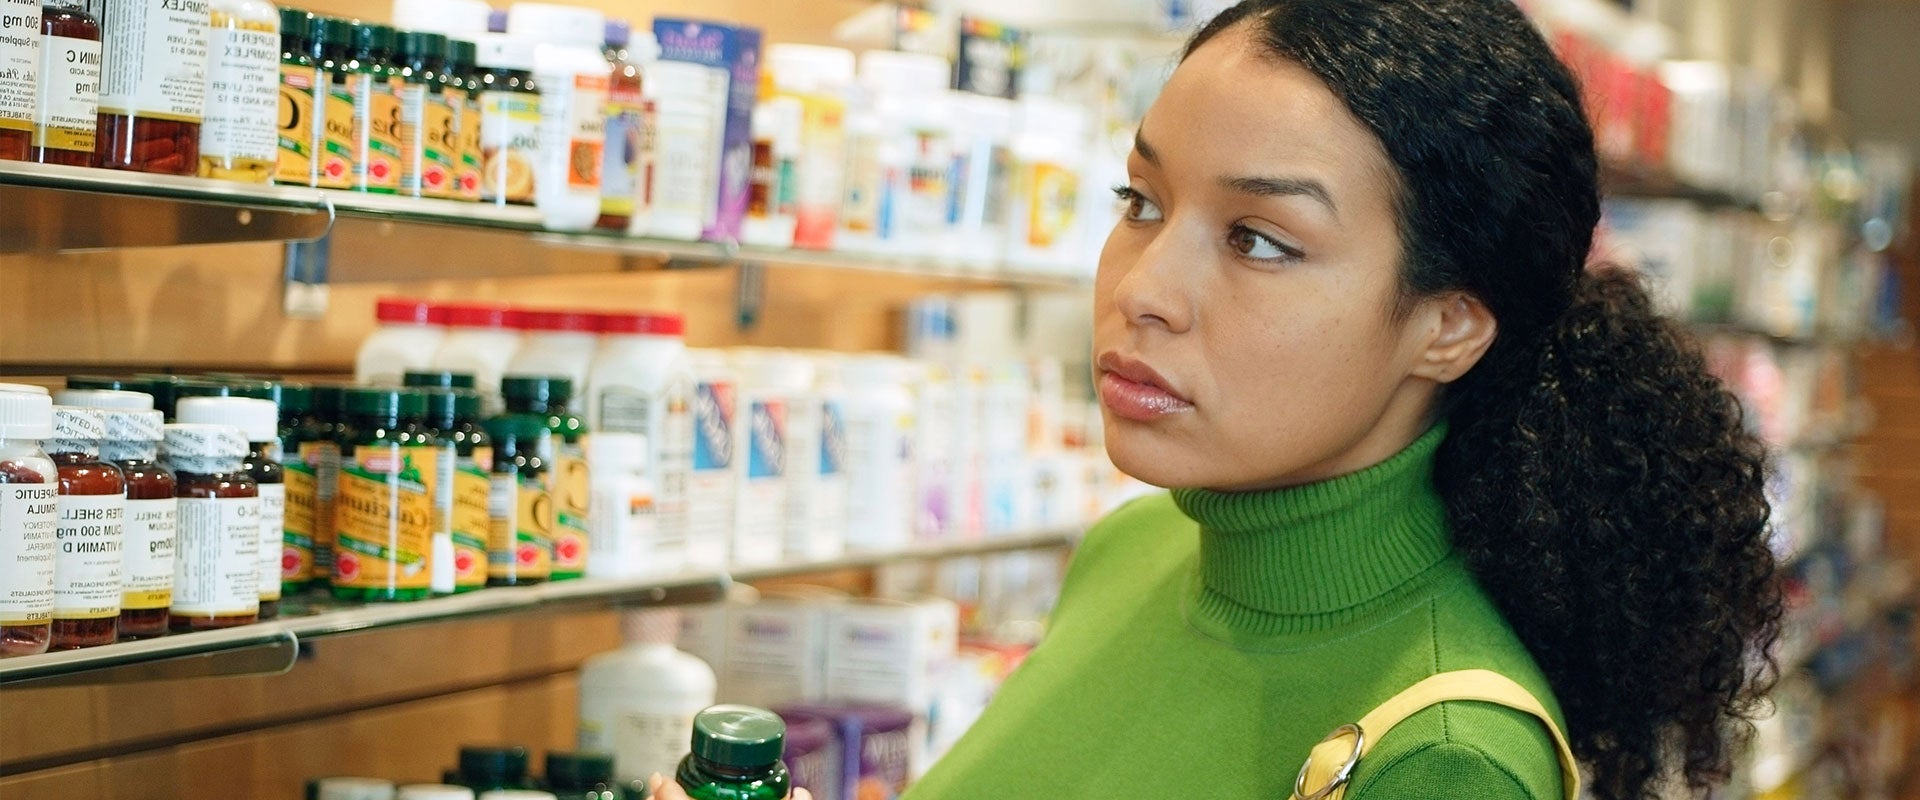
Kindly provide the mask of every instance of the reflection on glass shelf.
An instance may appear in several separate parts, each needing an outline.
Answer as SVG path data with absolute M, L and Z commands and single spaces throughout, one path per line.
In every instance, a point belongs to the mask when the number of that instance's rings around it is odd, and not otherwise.
M 786 563 L 722 573 L 692 573 L 669 577 L 613 580 L 591 578 L 518 587 L 498 587 L 421 601 L 378 604 L 340 603 L 319 592 L 287 597 L 279 619 L 222 630 L 195 632 L 91 648 L 0 660 L 0 686 L 86 685 L 229 675 L 277 674 L 292 669 L 300 642 L 359 631 L 524 612 L 617 605 L 680 605 L 719 601 L 733 582 L 1024 550 L 1067 548 L 1079 541 L 1080 529 L 1060 529 L 951 542 L 924 543 L 899 551 L 856 553 L 822 561 Z

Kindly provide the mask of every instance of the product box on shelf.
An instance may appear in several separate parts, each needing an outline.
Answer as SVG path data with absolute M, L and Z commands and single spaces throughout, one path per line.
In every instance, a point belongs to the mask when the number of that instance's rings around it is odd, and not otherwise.
M 929 722 L 938 716 L 938 691 L 954 661 L 958 648 L 959 608 L 950 600 L 929 597 L 912 600 L 873 599 L 847 602 L 834 608 L 828 622 L 825 653 L 826 673 L 825 696 L 839 701 L 873 703 L 910 709 L 915 717 L 911 754 L 917 771 L 926 765 Z
M 770 708 L 789 703 L 817 701 L 827 696 L 825 653 L 829 648 L 826 628 L 838 595 L 824 592 L 797 592 L 792 594 L 764 596 L 757 604 L 729 606 L 726 611 L 726 646 L 722 680 L 725 700 Z
M 751 118 L 757 101 L 760 78 L 761 32 L 756 28 L 677 18 L 655 18 L 653 30 L 661 47 L 661 60 L 690 63 L 725 71 L 728 76 L 727 100 L 719 145 L 721 149 L 716 215 L 703 233 L 703 238 L 715 241 L 739 241 L 749 201 L 752 164 Z
M 833 704 L 786 705 L 775 709 L 791 726 L 817 720 L 824 721 L 832 726 L 837 739 L 838 781 L 813 790 L 818 800 L 892 800 L 902 793 L 915 773 L 912 760 L 915 714 L 904 709 L 875 706 Z

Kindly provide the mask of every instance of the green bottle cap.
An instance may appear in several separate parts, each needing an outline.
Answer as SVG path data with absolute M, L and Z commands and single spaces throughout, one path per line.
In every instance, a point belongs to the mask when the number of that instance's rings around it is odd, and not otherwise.
M 611 755 L 600 753 L 574 752 L 548 752 L 545 763 L 545 777 L 549 788 L 560 791 L 587 791 L 599 786 L 611 786 L 613 782 L 613 759 Z
M 744 769 L 770 766 L 779 760 L 783 752 L 785 725 L 780 717 L 766 710 L 743 705 L 717 705 L 700 712 L 694 719 L 691 752 L 699 758 L 719 765 Z
M 571 381 L 565 377 L 543 376 L 508 376 L 502 380 L 502 397 L 508 409 L 520 413 L 544 413 L 553 406 L 564 405 L 570 400 L 572 390 Z
M 279 10 L 281 36 L 285 40 L 296 42 L 304 42 L 312 40 L 317 19 L 315 15 L 306 10 L 282 6 Z
M 351 387 L 335 384 L 316 384 L 311 387 L 313 394 L 313 413 L 323 419 L 337 419 L 345 410 L 345 394 Z
M 173 397 L 176 402 L 180 399 L 191 397 L 227 397 L 238 396 L 231 385 L 225 382 L 195 378 L 179 380 L 173 384 Z
M 480 416 L 481 400 L 480 395 L 476 392 L 465 390 L 459 390 L 455 393 L 455 420 L 475 420 Z
M 447 49 L 447 38 L 444 34 L 420 31 L 405 31 L 398 34 L 398 51 L 402 60 L 409 63 L 422 62 L 439 62 L 444 60 Z
M 402 407 L 401 392 L 393 389 L 362 387 L 356 387 L 345 390 L 345 411 L 349 416 L 388 419 L 402 417 Z
M 376 56 L 390 56 L 393 50 L 396 38 L 396 30 L 390 26 L 380 24 L 364 23 L 355 21 L 352 25 L 349 40 L 351 48 L 356 54 L 364 54 L 370 61 Z
M 347 19 L 327 17 L 320 19 L 316 29 L 316 45 L 332 48 L 345 48 L 352 42 L 355 28 L 354 22 Z
M 230 396 L 272 400 L 278 404 L 280 400 L 280 390 L 278 384 L 270 380 L 225 378 L 224 376 L 218 381 L 228 386 Z
M 460 749 L 458 757 L 459 773 L 465 784 L 471 786 L 518 787 L 524 784 L 529 762 L 527 748 L 516 746 L 468 746 Z
M 403 419 L 411 419 L 416 420 L 424 418 L 427 412 L 428 404 L 426 395 L 423 391 L 416 389 L 412 390 L 403 390 L 399 392 L 399 416 Z
M 66 378 L 66 388 L 78 390 L 119 390 L 147 392 L 151 382 L 139 378 L 98 375 L 71 375 Z
M 456 72 L 464 73 L 470 71 L 475 67 L 477 59 L 477 44 L 471 41 L 457 40 L 449 40 L 446 53 L 446 57 L 451 69 Z
M 455 426 L 459 419 L 459 399 L 464 390 L 431 388 L 414 392 L 422 397 L 425 409 L 421 416 L 426 426 L 439 430 L 448 430 Z
M 310 413 L 314 407 L 314 388 L 305 384 L 291 383 L 276 383 L 281 416 L 285 417 L 300 414 Z
M 403 377 L 403 386 L 455 389 L 475 389 L 475 377 L 468 373 L 444 371 L 407 371 Z

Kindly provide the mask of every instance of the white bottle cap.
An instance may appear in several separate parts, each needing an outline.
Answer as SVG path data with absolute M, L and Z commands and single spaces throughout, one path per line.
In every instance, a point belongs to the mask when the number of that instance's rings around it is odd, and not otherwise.
M 394 0 L 392 14 L 393 24 L 397 29 L 438 33 L 462 39 L 487 33 L 490 8 L 483 0 Z
M 162 412 L 155 410 L 106 409 L 102 411 L 106 429 L 106 440 L 114 442 L 159 442 L 164 440 L 164 417 Z
M 644 434 L 621 432 L 597 432 L 586 438 L 585 447 L 589 465 L 597 471 L 603 469 L 610 473 L 638 471 L 646 466 L 648 439 Z
M 142 392 L 117 390 L 63 389 L 53 394 L 54 401 L 58 404 L 63 405 L 102 409 L 147 410 L 155 408 L 152 395 Z
M 235 471 L 241 467 L 248 449 L 248 442 L 239 429 L 229 425 L 207 424 L 168 424 L 164 429 L 162 449 L 165 465 L 172 471 L 199 474 L 215 474 Z
M 48 394 L 9 390 L 0 390 L 0 439 L 16 439 L 42 441 L 51 438 L 53 434 L 53 402 Z
M 849 86 L 853 83 L 855 72 L 855 58 L 852 52 L 843 48 L 777 42 L 768 48 L 766 64 L 776 86 L 782 89 L 799 93 L 810 93 L 834 90 Z
M 504 34 L 487 34 L 475 37 L 476 49 L 476 64 L 479 68 L 512 71 L 531 71 L 535 68 L 537 43 L 528 39 L 514 37 Z M 493 325 L 477 325 L 466 321 L 466 315 L 461 315 L 456 319 L 450 315 L 449 324 L 479 327 L 499 327 L 497 316 L 500 311 L 491 307 L 482 307 L 475 314 L 490 314 L 489 319 L 493 321 Z
M 15 383 L 0 383 L 0 392 L 14 392 L 45 395 L 49 394 L 49 390 L 43 386 Z
M 272 400 L 232 397 L 190 397 L 179 400 L 176 410 L 176 420 L 182 423 L 225 425 L 236 427 L 249 442 L 273 442 L 278 440 L 278 407 Z
M 441 784 L 416 784 L 398 787 L 397 800 L 474 800 L 475 796 L 473 790 L 467 787 Z
M 510 35 L 543 43 L 566 46 L 601 48 L 605 32 L 605 16 L 597 11 L 581 7 L 555 4 L 522 2 L 511 5 L 508 11 L 508 31 Z
M 393 782 L 379 779 L 356 777 L 331 777 L 314 780 L 314 796 L 319 800 L 395 800 L 395 788 Z
M 98 409 L 56 405 L 53 409 L 53 432 L 45 447 L 46 451 L 52 453 L 85 453 L 89 455 L 97 455 L 102 441 L 106 438 L 105 418 Z

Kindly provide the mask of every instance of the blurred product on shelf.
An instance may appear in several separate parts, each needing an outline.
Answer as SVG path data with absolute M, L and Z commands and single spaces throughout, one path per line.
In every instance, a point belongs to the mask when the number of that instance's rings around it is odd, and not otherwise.
M 547 496 L 551 505 L 552 580 L 565 580 L 583 577 L 589 555 L 591 479 L 582 444 L 589 432 L 581 419 L 568 410 L 574 385 L 568 378 L 511 376 L 503 380 L 502 389 L 508 415 L 542 421 L 551 433 L 548 468 L 546 472 Z
M 319 21 L 315 14 L 301 9 L 285 7 L 279 9 L 280 53 L 277 87 L 276 149 L 272 179 L 280 185 L 316 186 L 316 171 L 319 161 L 314 145 L 324 136 L 324 78 L 315 59 Z
M 511 413 L 486 420 L 483 427 L 492 444 L 491 489 L 489 496 L 488 586 L 510 586 L 544 582 L 552 577 L 554 553 L 554 518 L 549 479 L 554 437 L 543 415 Z
M 587 424 L 595 431 L 645 436 L 646 448 L 642 465 L 654 493 L 653 514 L 657 522 L 659 571 L 675 572 L 687 563 L 689 473 L 692 463 L 694 370 L 683 339 L 685 320 L 677 314 L 611 314 L 601 316 L 602 339 L 590 365 L 585 388 Z
M 425 413 L 425 396 L 418 391 L 383 388 L 353 388 L 345 393 L 346 427 L 341 436 L 341 463 L 337 488 L 333 570 L 330 582 L 334 596 L 343 600 L 382 601 L 420 600 L 431 596 L 433 523 L 432 481 L 439 452 L 437 440 L 419 424 Z
M 539 195 L 544 109 L 541 87 L 535 79 L 536 46 L 531 42 L 495 33 L 477 37 L 479 147 L 481 160 L 480 196 L 483 201 L 499 204 L 533 205 Z
M 793 731 L 807 725 L 826 732 L 826 745 L 788 760 L 794 767 L 795 785 L 809 790 L 817 800 L 890 800 L 899 796 L 914 776 L 910 754 L 913 750 L 913 714 L 902 709 L 842 704 L 793 704 L 776 709 Z M 801 758 L 813 754 L 815 764 L 805 765 L 808 773 L 803 776 Z
M 193 175 L 200 168 L 200 136 L 206 102 L 210 18 L 207 4 L 154 4 L 123 0 L 100 3 L 101 60 L 96 153 L 99 167 L 176 175 Z
M 761 32 L 756 28 L 674 18 L 655 18 L 653 28 L 664 61 L 694 64 L 705 69 L 705 81 L 696 76 L 694 83 L 719 87 L 721 120 L 704 141 L 674 142 L 674 148 L 696 147 L 716 154 L 700 160 L 711 161 L 714 177 L 692 184 L 700 189 L 713 186 L 715 193 L 698 199 L 703 226 L 700 237 L 713 241 L 738 242 L 748 204 L 752 155 L 751 119 L 758 92 L 762 45 Z M 684 148 L 669 152 L 667 140 L 660 141 L 662 160 L 677 158 Z M 662 85 L 674 82 L 672 76 L 661 76 Z M 663 107 L 662 134 L 666 133 Z
M 33 107 L 31 146 L 25 157 L 29 161 L 80 167 L 97 166 L 96 142 L 100 83 L 101 49 L 99 22 L 82 4 L 65 0 L 53 0 L 42 8 L 39 70 L 40 82 Z M 11 130 L 0 130 L 0 142 L 19 135 Z
M 630 22 L 611 18 L 605 23 L 603 56 L 610 66 L 604 137 L 605 147 L 601 169 L 602 189 L 600 213 L 594 227 L 621 233 L 644 234 L 650 224 L 651 182 L 654 166 L 655 104 L 648 91 L 650 65 L 657 60 L 660 48 L 650 31 L 634 35 Z
M 676 649 L 674 642 L 680 623 L 680 613 L 672 609 L 623 610 L 621 620 L 623 648 L 587 659 L 580 669 L 579 748 L 612 754 L 614 775 L 621 781 L 643 781 L 653 774 L 669 774 L 688 753 L 695 715 L 716 702 L 716 679 L 713 669 L 701 659 Z
M 542 91 L 535 201 L 549 230 L 580 231 L 593 227 L 601 212 L 601 180 L 610 66 L 603 52 L 606 19 L 599 11 L 578 7 L 541 3 L 515 2 L 509 9 L 507 35 L 535 42 L 533 74 Z
M 42 30 L 43 11 L 38 2 L 17 2 L 8 12 L 7 28 L 33 32 L 28 34 L 11 36 L 0 44 L 0 74 L 6 77 L 0 81 L 0 160 L 27 160 L 31 149 L 35 122 L 34 111 L 40 89 L 36 81 L 37 71 L 41 68 L 43 41 L 36 34 Z
M 280 12 L 265 0 L 215 0 L 208 4 L 210 25 L 205 73 L 207 83 L 203 124 L 200 131 L 198 175 L 262 184 L 272 179 L 278 156 L 281 45 Z

